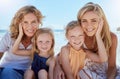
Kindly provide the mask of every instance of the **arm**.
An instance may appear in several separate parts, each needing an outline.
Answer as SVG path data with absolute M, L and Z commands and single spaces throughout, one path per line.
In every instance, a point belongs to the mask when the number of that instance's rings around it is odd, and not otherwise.
M 60 59 L 60 53 L 56 56 L 55 60 L 56 64 L 55 63 L 54 74 L 54 79 L 65 79 L 64 73 L 61 66 L 61 62 L 59 61 Z
M 64 71 L 67 78 L 68 79 L 74 79 L 70 65 L 69 60 L 69 50 L 66 48 L 62 48 L 61 51 L 61 63 Z
M 96 38 L 98 49 L 98 54 L 99 56 L 98 57 L 101 63 L 102 62 L 106 62 L 108 59 L 107 52 L 105 48 L 105 46 L 101 37 L 101 33 L 103 26 L 103 20 L 101 18 L 100 20 L 96 34 Z
M 117 41 L 117 36 L 115 34 L 111 33 L 112 42 L 112 46 L 110 48 L 108 62 L 108 66 L 107 75 L 108 79 L 115 79 L 116 73 L 116 55 Z
M 7 53 L 5 52 L 9 50 L 8 46 L 9 46 L 12 39 L 11 40 L 10 33 L 8 32 L 1 38 L 0 43 L 0 60 L 4 54 L 5 53 Z
M 49 79 L 53 79 L 53 76 L 55 64 L 55 59 L 53 57 L 48 60 L 49 70 L 49 74 L 48 75 Z
M 15 41 L 14 45 L 13 46 L 12 52 L 17 55 L 27 56 L 30 55 L 31 50 L 30 52 L 30 50 L 26 50 L 18 49 L 19 47 L 19 45 L 23 36 L 23 31 L 21 23 L 19 26 L 19 34 L 16 40 Z
M 89 58 L 94 61 L 97 62 L 101 63 L 102 62 L 106 62 L 108 59 L 107 52 L 104 45 L 103 41 L 101 37 L 101 33 L 103 25 L 103 21 L 104 20 L 100 19 L 100 23 L 99 23 L 97 31 L 95 35 L 98 48 L 98 49 L 97 53 L 93 53 L 93 52 L 87 50 L 87 54 L 88 58 Z
M 97 53 L 95 53 L 89 50 L 85 50 L 85 51 L 87 54 L 86 53 L 87 58 L 91 59 L 92 61 L 100 63 L 105 62 L 109 59 L 108 58 L 105 47 L 101 38 L 102 37 L 96 37 L 97 41 L 98 49 Z

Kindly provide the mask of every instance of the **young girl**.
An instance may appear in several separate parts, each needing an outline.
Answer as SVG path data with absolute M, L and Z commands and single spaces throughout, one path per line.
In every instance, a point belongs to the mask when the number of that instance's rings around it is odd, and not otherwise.
M 84 67 L 85 62 L 85 58 L 91 58 L 92 60 L 97 62 L 98 60 L 102 60 L 106 58 L 107 58 L 107 54 L 105 53 L 104 53 L 105 51 L 105 47 L 103 50 L 104 50 L 104 52 L 103 52 L 100 54 L 91 53 L 90 51 L 83 49 L 84 39 L 84 33 L 82 29 L 77 21 L 73 21 L 69 23 L 66 28 L 66 37 L 68 40 L 68 44 L 69 42 L 68 46 L 62 48 L 61 51 L 60 56 L 60 60 L 63 70 L 65 74 L 65 77 L 68 79 L 80 79 L 79 76 L 78 72 Z M 92 58 L 93 57 L 95 58 Z
M 35 79 L 46 79 L 50 78 L 48 79 L 53 79 L 53 71 L 55 63 L 54 56 L 54 37 L 52 32 L 53 31 L 47 28 L 40 28 L 42 29 L 38 29 L 34 36 L 33 41 L 32 56 L 33 61 L 32 64 L 31 69 L 28 69 L 26 73 L 25 74 L 25 79 L 31 79 L 33 78 L 33 74 L 35 75 Z M 15 49 L 18 45 L 17 43 L 20 41 L 17 40 L 14 45 Z M 14 48 L 13 49 L 14 51 Z

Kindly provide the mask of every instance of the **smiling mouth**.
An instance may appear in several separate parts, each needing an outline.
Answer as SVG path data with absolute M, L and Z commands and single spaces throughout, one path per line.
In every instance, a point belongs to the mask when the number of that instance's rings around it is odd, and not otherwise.
M 43 48 L 41 49 L 46 50 L 48 48 Z
M 95 31 L 94 30 L 94 29 L 85 29 L 89 32 Z
M 78 43 L 73 43 L 76 45 L 80 45 L 82 43 L 80 42 Z
M 32 33 L 35 31 L 33 30 L 27 30 L 27 32 Z

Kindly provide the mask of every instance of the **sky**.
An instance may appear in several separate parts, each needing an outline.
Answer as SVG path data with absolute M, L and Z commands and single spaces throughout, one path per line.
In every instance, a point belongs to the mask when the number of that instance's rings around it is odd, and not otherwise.
M 9 26 L 13 17 L 18 10 L 22 7 L 26 5 L 33 5 L 41 11 L 42 15 L 46 16 L 45 17 L 43 20 L 43 27 L 49 27 L 55 29 L 64 29 L 68 22 L 73 21 L 71 20 L 76 20 L 77 18 L 77 14 L 80 8 L 86 4 L 88 2 L 93 2 L 99 4 L 103 9 L 107 19 L 110 26 L 111 31 L 116 31 L 116 30 L 120 25 L 120 8 L 119 10 L 120 4 L 119 6 L 120 1 L 118 0 L 0 0 L 0 29 L 9 29 Z

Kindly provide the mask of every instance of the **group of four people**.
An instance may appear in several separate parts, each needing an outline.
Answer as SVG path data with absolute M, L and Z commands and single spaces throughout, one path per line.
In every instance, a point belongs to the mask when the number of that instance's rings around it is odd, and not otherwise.
M 36 7 L 32 6 L 25 6 L 18 10 L 18 11 L 13 18 L 11 23 L 10 26 L 10 32 L 6 33 L 4 37 L 1 39 L 0 44 L 0 79 L 34 79 L 32 78 L 39 79 L 113 79 L 117 78 L 119 79 L 120 77 L 116 77 L 117 73 L 116 62 L 117 38 L 117 37 L 114 33 L 110 32 L 109 25 L 107 21 L 104 13 L 101 7 L 97 4 L 90 2 L 86 4 L 79 10 L 76 21 L 71 21 L 66 27 L 66 34 L 65 34 L 68 41 L 68 44 L 62 47 L 60 52 L 55 58 L 54 55 L 54 36 L 51 29 L 47 28 L 40 28 L 38 27 L 42 25 L 42 20 L 44 17 L 41 13 Z

